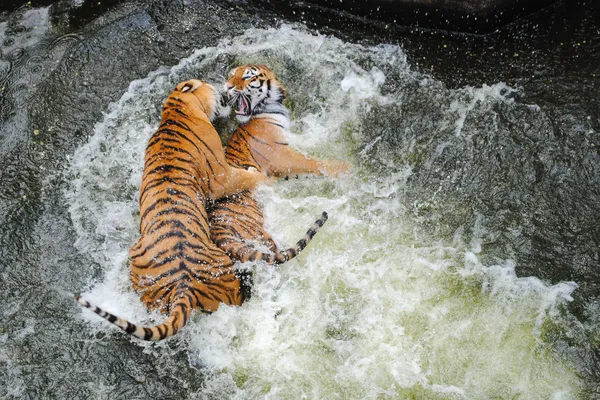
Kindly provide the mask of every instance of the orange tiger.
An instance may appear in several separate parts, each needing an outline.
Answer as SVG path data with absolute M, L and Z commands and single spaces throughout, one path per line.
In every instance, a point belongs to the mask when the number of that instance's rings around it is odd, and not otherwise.
M 326 174 L 336 176 L 348 170 L 348 164 L 336 161 L 323 161 L 312 159 L 291 148 L 287 143 L 286 134 L 290 125 L 289 111 L 283 104 L 287 91 L 267 66 L 246 65 L 235 68 L 230 72 L 226 86 L 232 105 L 236 106 L 237 119 L 241 124 L 229 139 L 225 150 L 227 161 L 233 166 L 241 168 L 254 168 L 270 176 L 294 176 L 300 174 Z M 269 233 L 264 230 L 264 217 L 261 207 L 252 192 L 248 190 L 219 200 L 209 211 L 209 216 L 213 241 L 235 260 L 246 261 L 262 260 L 270 264 L 282 263 L 294 257 L 303 249 L 327 219 L 327 212 L 322 215 L 293 248 L 280 250 Z M 267 247 L 270 251 L 256 250 L 253 245 L 257 243 Z
M 130 275 L 134 289 L 140 294 L 142 302 L 150 309 L 158 309 L 168 315 L 167 322 L 153 327 L 140 327 L 96 307 L 76 296 L 78 302 L 128 333 L 145 340 L 159 340 L 173 335 L 186 324 L 192 310 L 197 308 L 208 313 L 215 311 L 221 303 L 240 306 L 244 299 L 230 257 L 211 240 L 206 207 L 207 202 L 251 188 L 267 179 L 265 175 L 258 172 L 231 167 L 227 163 L 220 139 L 211 122 L 220 110 L 220 96 L 212 85 L 196 80 L 190 80 L 179 84 L 163 105 L 161 126 L 150 139 L 146 149 L 144 170 L 140 192 L 140 237 L 130 250 Z

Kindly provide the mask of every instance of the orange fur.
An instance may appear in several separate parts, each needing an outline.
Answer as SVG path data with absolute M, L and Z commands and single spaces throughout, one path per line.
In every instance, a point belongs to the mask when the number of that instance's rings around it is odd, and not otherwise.
M 219 137 L 211 123 L 219 108 L 218 95 L 213 87 L 201 81 L 191 80 L 179 84 L 164 104 L 160 128 L 150 139 L 146 149 L 144 172 L 140 192 L 140 237 L 130 250 L 131 280 L 143 303 L 150 309 L 158 309 L 169 316 L 165 323 L 151 328 L 139 327 L 102 310 L 79 298 L 79 302 L 132 335 L 145 340 L 159 340 L 174 334 L 184 326 L 193 308 L 206 312 L 214 312 L 222 302 L 229 305 L 240 305 L 244 299 L 240 287 L 240 282 L 233 270 L 233 263 L 227 254 L 216 246 L 211 239 L 206 208 L 207 202 L 251 188 L 267 179 L 262 173 L 231 167 L 226 161 Z
M 306 156 L 291 148 L 287 142 L 286 134 L 289 124 L 289 114 L 283 103 L 286 91 L 273 72 L 265 66 L 248 65 L 239 67 L 233 70 L 228 79 L 226 86 L 237 108 L 238 118 L 242 123 L 227 142 L 226 153 L 227 160 L 231 165 L 241 168 L 254 168 L 270 176 L 287 177 L 301 174 L 330 175 L 336 176 L 349 170 L 349 165 L 342 162 L 317 160 Z M 312 238 L 318 229 L 327 219 L 326 213 L 313 225 L 295 247 L 287 249 L 279 249 L 271 236 L 264 228 L 264 217 L 261 207 L 251 191 L 245 191 L 232 196 L 219 200 L 211 210 L 209 217 L 211 221 L 211 234 L 215 243 L 235 260 L 248 261 L 260 259 L 272 264 L 284 262 L 296 256 Z M 254 249 L 253 242 L 268 247 L 269 252 Z

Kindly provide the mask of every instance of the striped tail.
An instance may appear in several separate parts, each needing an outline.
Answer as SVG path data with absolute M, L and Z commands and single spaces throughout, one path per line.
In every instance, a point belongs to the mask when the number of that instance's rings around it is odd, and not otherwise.
M 260 260 L 264 261 L 268 264 L 280 264 L 290 260 L 297 256 L 307 245 L 312 239 L 320 227 L 322 227 L 328 218 L 328 214 L 324 211 L 321 216 L 311 227 L 306 233 L 303 238 L 298 241 L 295 246 L 284 250 L 280 250 L 275 253 L 271 252 L 266 252 L 258 250 L 245 251 L 239 259 L 243 262 Z
M 75 295 L 75 299 L 80 305 L 89 309 L 126 332 L 142 340 L 155 341 L 164 339 L 177 333 L 186 323 L 191 312 L 191 306 L 186 298 L 182 297 L 175 301 L 171 308 L 168 320 L 164 323 L 150 328 L 137 326 L 126 320 L 122 319 L 95 306 L 84 300 L 79 295 Z

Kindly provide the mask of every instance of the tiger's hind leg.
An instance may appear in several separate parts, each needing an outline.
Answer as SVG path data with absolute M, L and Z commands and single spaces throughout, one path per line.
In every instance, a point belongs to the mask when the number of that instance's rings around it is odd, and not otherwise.
M 276 246 L 272 247 L 265 251 L 259 250 L 252 244 L 246 242 L 242 239 L 236 238 L 231 238 L 229 239 L 221 239 L 216 242 L 217 246 L 227 253 L 231 258 L 241 262 L 254 261 L 258 258 L 253 254 L 257 253 L 264 254 L 267 258 L 276 253 L 278 250 Z
M 312 239 L 321 226 L 322 227 L 328 218 L 327 212 L 323 212 L 321 216 L 294 246 L 286 249 L 279 249 L 269 235 L 261 229 L 263 233 L 263 238 L 266 243 L 270 243 L 273 245 L 268 245 L 269 251 L 256 250 L 254 246 L 244 241 L 237 233 L 231 231 L 231 227 L 226 224 L 221 226 L 218 222 L 213 226 L 215 243 L 233 259 L 242 262 L 253 262 L 259 260 L 263 261 L 270 265 L 283 263 L 296 257 L 307 245 Z

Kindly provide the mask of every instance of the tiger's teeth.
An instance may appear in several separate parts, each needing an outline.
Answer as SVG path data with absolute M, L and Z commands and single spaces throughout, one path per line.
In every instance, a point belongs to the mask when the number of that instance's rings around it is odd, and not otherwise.
M 236 110 L 236 114 L 239 115 L 245 115 L 249 114 L 249 104 L 247 100 L 243 97 L 240 97 L 239 101 L 238 102 L 238 110 Z

